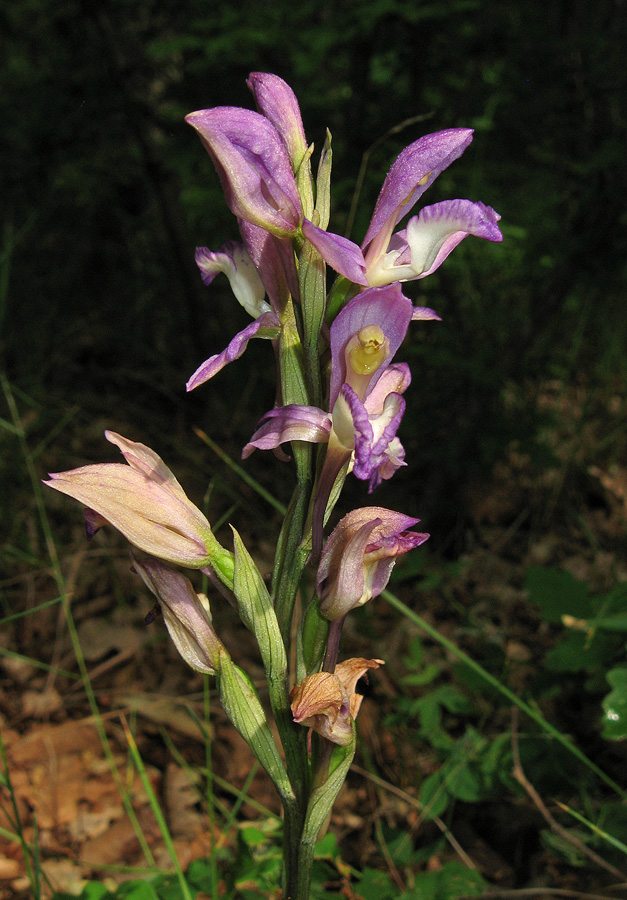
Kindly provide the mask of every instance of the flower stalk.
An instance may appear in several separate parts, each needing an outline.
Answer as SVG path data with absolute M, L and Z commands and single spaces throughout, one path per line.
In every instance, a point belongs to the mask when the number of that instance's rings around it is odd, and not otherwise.
M 422 545 L 430 535 L 413 530 L 419 520 L 377 505 L 348 510 L 327 535 L 327 523 L 348 476 L 364 481 L 370 494 L 406 464 L 400 435 L 411 376 L 408 364 L 395 359 L 412 324 L 440 320 L 435 311 L 413 305 L 401 285 L 431 275 L 467 235 L 500 242 L 499 215 L 485 204 L 464 199 L 439 202 L 412 215 L 415 205 L 438 175 L 470 146 L 473 131 L 460 127 L 422 136 L 401 152 L 387 175 L 361 246 L 328 230 L 331 211 L 331 136 L 327 133 L 314 182 L 311 163 L 314 147 L 307 142 L 298 103 L 292 89 L 277 75 L 253 72 L 247 80 L 258 110 L 218 106 L 190 113 L 186 120 L 197 133 L 212 162 L 239 235 L 214 250 L 199 246 L 195 258 L 206 287 L 223 274 L 252 321 L 221 350 L 200 363 L 186 385 L 188 392 L 202 386 L 244 355 L 250 339 L 270 340 L 278 374 L 275 406 L 262 417 L 241 455 L 270 450 L 284 463 L 292 459 L 296 485 L 278 537 L 270 590 L 237 529 L 219 542 L 207 517 L 190 500 L 172 472 L 152 449 L 108 431 L 105 437 L 121 450 L 126 463 L 95 464 L 52 475 L 46 485 L 83 503 L 89 538 L 104 525 L 113 525 L 145 556 L 133 555 L 133 568 L 156 600 L 174 644 L 191 668 L 213 676 L 225 712 L 272 780 L 284 808 L 282 896 L 286 900 L 308 900 L 314 851 L 356 751 L 356 716 L 363 698 L 356 688 L 360 679 L 384 663 L 382 659 L 341 659 L 342 626 L 349 612 L 382 594 L 398 557 Z M 173 566 L 206 572 L 214 589 L 211 604 L 228 599 L 256 641 L 266 677 L 268 710 L 246 672 L 232 660 L 213 625 L 209 599 L 195 590 L 192 580 Z M 329 270 L 336 280 L 327 290 Z M 287 661 L 295 658 L 294 675 Z

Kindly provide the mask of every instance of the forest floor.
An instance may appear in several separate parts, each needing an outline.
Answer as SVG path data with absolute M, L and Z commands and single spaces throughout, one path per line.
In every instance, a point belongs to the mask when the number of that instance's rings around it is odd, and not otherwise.
M 5 789 L 0 795 L 0 900 L 31 897 L 21 845 L 10 837 L 18 814 L 25 841 L 39 846 L 41 868 L 53 889 L 78 892 L 85 878 L 98 878 L 111 885 L 140 870 L 172 867 L 146 789 L 129 755 L 130 734 L 136 743 L 150 784 L 161 803 L 182 868 L 220 848 L 234 850 L 242 823 L 280 815 L 269 780 L 259 772 L 248 782 L 254 760 L 211 694 L 210 719 L 214 815 L 211 823 L 204 800 L 207 748 L 201 723 L 207 719 L 202 677 L 185 666 L 170 643 L 161 620 L 145 625 L 152 601 L 130 569 L 128 547 L 108 528 L 86 544 L 80 511 L 64 498 L 44 497 L 70 607 L 52 602 L 60 595 L 31 486 L 16 479 L 12 533 L 29 534 L 29 548 L 4 554 L 0 632 L 0 727 L 16 808 Z M 387 665 L 371 675 L 358 721 L 359 745 L 355 763 L 333 811 L 331 824 L 346 863 L 361 872 L 366 866 L 386 871 L 400 891 L 411 885 L 412 871 L 436 871 L 453 858 L 479 870 L 493 890 L 521 892 L 520 896 L 549 897 L 557 890 L 627 898 L 627 860 L 580 836 L 556 799 L 594 816 L 610 798 L 607 787 L 584 775 L 578 792 L 575 759 L 556 755 L 557 765 L 574 770 L 570 779 L 550 778 L 532 752 L 511 777 L 519 746 L 538 733 L 507 701 L 467 680 L 468 706 L 454 700 L 463 694 L 465 677 L 455 656 L 379 598 L 347 621 L 341 655 L 384 658 Z M 589 683 L 593 673 L 565 673 L 561 687 L 544 665 L 564 625 L 547 620 L 529 599 L 526 576 L 533 566 L 569 573 L 597 597 L 627 582 L 624 551 L 627 516 L 627 467 L 608 457 L 600 461 L 597 449 L 605 436 L 625 431 L 625 398 L 612 393 L 591 402 L 584 388 L 551 383 L 537 393 L 537 403 L 552 412 L 553 465 L 541 472 L 518 447 L 508 447 L 486 481 L 468 488 L 466 549 L 455 561 L 423 556 L 419 573 L 400 563 L 391 590 L 432 627 L 498 677 L 511 691 L 529 700 L 611 778 L 625 789 L 626 746 L 601 737 L 601 700 L 609 686 Z M 469 733 L 499 753 L 499 774 L 485 790 L 452 797 L 437 816 L 420 804 L 420 785 L 450 762 Z M 269 573 L 277 516 L 225 467 L 217 491 L 219 507 L 237 521 L 261 570 Z M 261 685 L 263 672 L 251 637 L 218 601 L 212 604 L 217 632 L 238 663 Z M 102 421 L 85 429 L 70 421 L 45 451 L 47 468 L 59 468 L 52 446 L 62 443 L 83 460 L 100 458 Z M 191 496 L 200 482 L 197 460 L 169 461 Z M 20 417 L 31 449 L 40 439 L 32 411 Z M 347 898 L 360 893 L 338 869 L 336 888 Z M 425 698 L 453 687 L 453 701 L 425 706 Z M 397 850 L 401 834 L 409 835 L 412 856 Z M 77 647 L 94 696 L 90 700 L 77 658 Z M 138 823 L 132 824 L 120 794 L 128 796 Z M 266 465 L 257 454 L 251 467 Z M 11 452 L 20 456 L 16 437 Z

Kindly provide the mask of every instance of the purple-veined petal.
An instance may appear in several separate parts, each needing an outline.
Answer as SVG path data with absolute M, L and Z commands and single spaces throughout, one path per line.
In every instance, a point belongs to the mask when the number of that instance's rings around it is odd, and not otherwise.
M 404 466 L 404 450 L 396 435 L 407 405 L 400 394 L 392 393 L 386 398 L 383 409 L 378 416 L 370 417 L 372 432 L 371 444 L 362 443 L 356 435 L 354 475 L 369 482 L 368 492 L 372 493 L 384 478 L 390 478 L 400 466 Z
M 496 223 L 501 218 L 492 208 L 466 200 L 452 200 L 439 203 L 423 208 L 418 215 L 411 218 L 405 229 L 393 235 L 387 251 L 379 256 L 368 270 L 368 281 L 374 285 L 382 285 L 398 281 L 405 281 L 423 278 L 435 271 L 458 244 L 469 234 L 493 241 L 502 241 L 502 235 Z
M 241 243 L 230 241 L 222 245 L 218 251 L 213 252 L 205 247 L 196 247 L 195 260 L 200 270 L 204 285 L 210 285 L 218 273 L 222 272 L 227 276 L 234 294 L 240 304 L 254 318 L 270 310 L 270 306 L 265 300 L 265 288 L 248 253 Z
M 191 377 L 187 383 L 186 390 L 191 391 L 213 377 L 227 365 L 240 357 L 244 352 L 250 339 L 255 337 L 266 338 L 274 338 L 278 336 L 280 325 L 273 311 L 264 314 L 250 324 L 233 338 L 224 351 L 211 357 L 202 364 Z M 262 329 L 268 329 L 271 334 L 258 334 Z
M 366 276 L 366 266 L 363 254 L 359 246 L 346 238 L 323 230 L 314 226 L 309 220 L 304 219 L 302 225 L 303 236 L 316 248 L 327 264 L 350 281 L 365 286 L 369 285 Z
M 238 217 L 267 229 L 282 237 L 294 236 L 302 217 L 302 207 L 290 161 L 283 141 L 270 121 L 258 113 L 236 107 L 217 107 L 190 113 L 185 120 L 197 131 L 214 164 L 221 182 L 229 208 Z
M 396 363 L 389 366 L 384 372 L 364 401 L 364 405 L 370 416 L 378 415 L 382 412 L 386 397 L 392 393 L 403 394 L 411 382 L 411 374 L 409 366 L 405 363 Z
M 256 449 L 274 449 L 286 442 L 296 440 L 318 443 L 324 443 L 328 441 L 331 428 L 331 416 L 316 407 L 292 404 L 269 411 L 260 421 L 259 426 L 242 452 L 242 457 L 246 458 Z
M 342 309 L 333 322 L 330 329 L 330 343 L 332 362 L 330 393 L 330 406 L 332 410 L 342 385 L 346 380 L 346 370 L 345 349 L 350 340 L 366 326 L 375 325 L 380 327 L 389 343 L 389 353 L 387 358 L 371 378 L 366 395 L 372 391 L 404 339 L 412 316 L 412 303 L 403 294 L 398 284 L 366 290 L 355 297 Z
M 423 208 L 419 214 L 409 220 L 406 231 L 406 238 L 411 256 L 410 266 L 414 273 L 412 278 L 423 278 L 435 271 L 458 244 L 469 234 L 495 242 L 502 242 L 502 234 L 497 224 L 500 217 L 493 209 L 479 202 L 475 203 L 467 200 L 452 200 L 439 203 Z
M 440 316 L 432 309 L 425 307 L 414 307 L 412 311 L 412 320 L 431 320 L 442 321 Z
M 336 409 L 348 409 L 352 420 L 354 455 L 353 474 L 361 480 L 369 481 L 369 494 L 377 487 L 383 477 L 379 470 L 382 466 L 391 475 L 403 462 L 404 453 L 399 442 L 395 444 L 391 460 L 388 452 L 390 445 L 394 440 L 405 410 L 405 402 L 399 393 L 388 393 L 377 415 L 371 414 L 349 386 L 345 384 L 342 388 L 334 412 L 334 431 L 336 427 Z M 348 416 L 343 411 L 343 419 Z M 395 465 L 393 460 L 400 461 Z
M 296 96 L 290 86 L 276 74 L 253 72 L 248 77 L 247 84 L 254 96 L 259 111 L 273 124 L 284 143 L 292 162 L 294 170 L 298 168 L 307 149 L 307 144 L 299 106 Z
M 439 174 L 464 152 L 472 140 L 472 129 L 457 128 L 426 135 L 410 145 L 402 151 L 390 169 L 378 198 L 373 216 L 362 246 L 369 264 L 385 252 L 395 227 L 410 210 Z

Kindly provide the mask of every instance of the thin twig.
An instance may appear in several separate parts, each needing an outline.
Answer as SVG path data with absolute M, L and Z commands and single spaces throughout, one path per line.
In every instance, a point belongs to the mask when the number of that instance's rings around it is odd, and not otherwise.
M 512 774 L 515 779 L 523 788 L 533 803 L 550 826 L 551 830 L 573 846 L 604 870 L 622 881 L 627 880 L 626 874 L 606 861 L 594 851 L 589 848 L 580 840 L 573 835 L 556 821 L 533 786 L 526 778 L 520 761 L 518 733 L 518 708 L 512 708 L 512 749 L 514 764 Z

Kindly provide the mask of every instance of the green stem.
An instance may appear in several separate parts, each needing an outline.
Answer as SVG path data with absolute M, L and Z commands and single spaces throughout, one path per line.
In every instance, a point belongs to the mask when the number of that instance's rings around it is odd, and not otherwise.
M 303 545 L 303 532 L 310 500 L 311 480 L 303 474 L 302 480 L 297 484 L 279 535 L 274 565 L 272 594 L 279 626 L 286 648 L 290 647 L 291 629 L 295 602 L 301 578 L 309 555 L 309 548 Z

